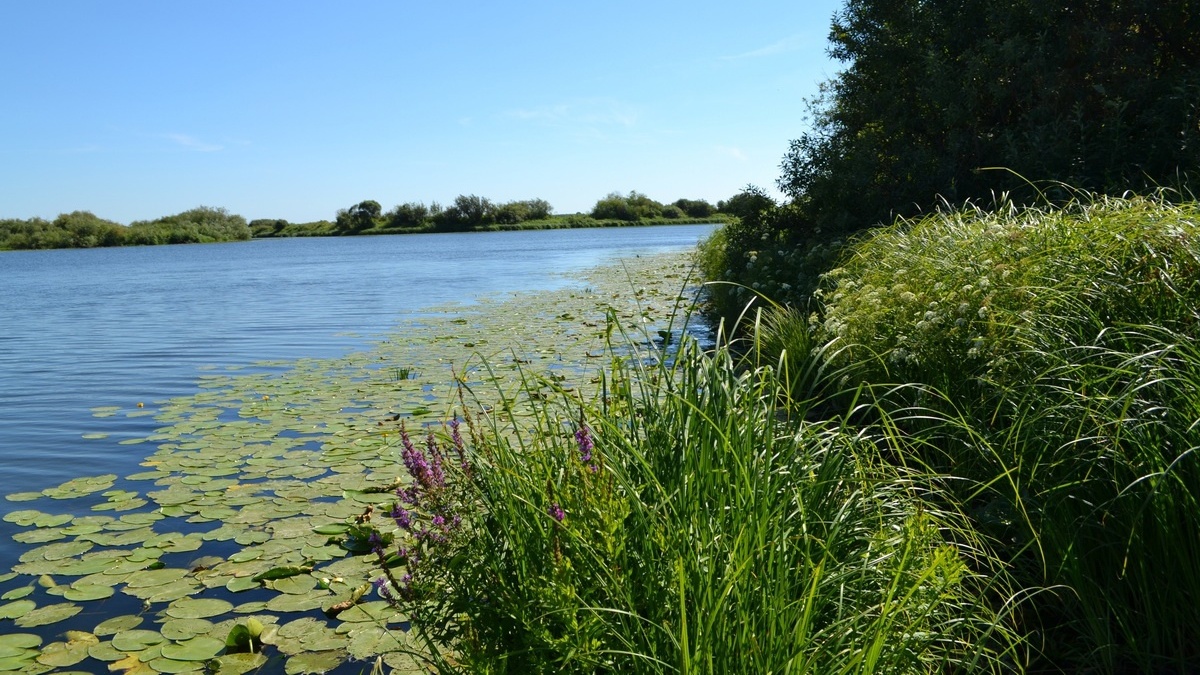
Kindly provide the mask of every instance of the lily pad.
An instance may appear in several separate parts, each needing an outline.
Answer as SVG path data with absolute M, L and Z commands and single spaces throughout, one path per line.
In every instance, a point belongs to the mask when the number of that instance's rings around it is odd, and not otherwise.
M 290 656 L 285 664 L 285 674 L 292 675 L 324 674 L 338 667 L 346 658 L 346 652 L 340 651 L 306 652 Z
M 186 640 L 210 632 L 215 624 L 205 619 L 172 619 L 163 623 L 161 631 L 163 636 L 171 640 Z
M 23 599 L 10 602 L 0 606 L 0 619 L 15 619 L 23 616 L 35 609 L 37 605 L 33 600 Z
M 69 602 L 49 605 L 35 609 L 15 619 L 16 625 L 27 628 L 52 624 L 69 618 L 81 612 L 83 607 Z
M 162 647 L 162 655 L 166 658 L 181 661 L 205 661 L 219 654 L 226 647 L 224 642 L 213 637 L 200 636 L 175 643 L 167 644 Z
M 107 636 L 130 630 L 135 628 L 143 622 L 143 617 L 134 615 L 122 615 L 107 619 L 98 624 L 94 630 L 94 634 L 101 636 Z
M 220 656 L 214 660 L 218 672 L 222 675 L 240 675 L 257 670 L 267 663 L 267 657 L 260 653 L 234 653 Z
M 67 588 L 63 595 L 67 600 L 76 601 L 87 601 L 103 599 L 110 597 L 114 594 L 114 590 L 111 586 L 107 586 L 91 584 L 73 584 Z
M 174 602 L 165 610 L 166 614 L 174 618 L 193 619 L 210 617 L 228 613 L 233 607 L 232 603 L 224 600 L 212 598 L 208 599 L 197 599 L 185 598 Z
M 160 644 L 166 640 L 158 631 L 139 629 L 128 629 L 115 634 L 111 641 L 114 648 L 123 652 L 140 652 L 154 645 Z

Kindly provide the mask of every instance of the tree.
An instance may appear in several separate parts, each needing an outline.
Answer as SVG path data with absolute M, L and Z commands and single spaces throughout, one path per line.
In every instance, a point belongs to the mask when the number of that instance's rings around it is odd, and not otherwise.
M 749 183 L 740 192 L 729 199 L 718 202 L 717 208 L 719 212 L 736 216 L 744 220 L 751 218 L 763 211 L 775 206 L 774 200 L 768 195 L 764 189 Z
M 679 199 L 673 204 L 690 218 L 706 218 L 714 214 L 716 210 L 710 203 L 704 200 Z
M 420 202 L 409 202 L 396 206 L 385 215 L 387 226 L 393 228 L 413 228 L 423 226 L 430 218 L 430 209 Z
M 940 199 L 991 201 L 995 192 L 1008 191 L 1020 202 L 1040 196 L 1025 181 L 1057 181 L 1102 193 L 1174 184 L 1200 169 L 1200 40 L 1200 8 L 1188 0 L 1101 0 L 1048 4 L 1026 0 L 850 0 L 832 22 L 830 54 L 847 65 L 810 106 L 814 130 L 793 141 L 783 161 L 779 188 L 805 211 L 807 222 L 846 232 L 932 208 Z M 1016 173 L 978 170 L 1003 166 Z
M 379 202 L 372 200 L 365 200 L 346 210 L 338 210 L 336 224 L 338 230 L 349 233 L 358 233 L 376 226 L 376 221 L 382 216 L 382 208 Z
M 460 195 L 456 197 L 454 203 L 435 217 L 435 222 L 444 229 L 465 229 L 495 222 L 496 207 L 489 199 L 473 195 Z

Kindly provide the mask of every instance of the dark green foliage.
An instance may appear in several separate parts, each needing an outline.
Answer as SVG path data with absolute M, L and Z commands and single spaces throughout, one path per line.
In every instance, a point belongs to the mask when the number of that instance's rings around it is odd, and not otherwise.
M 257 238 L 277 236 L 281 234 L 289 225 L 289 221 L 282 219 L 258 219 L 250 221 L 249 225 L 253 237 Z
M 382 208 L 378 201 L 372 200 L 365 200 L 348 209 L 339 210 L 336 219 L 336 226 L 339 233 L 356 234 L 375 227 L 382 215 Z
M 152 221 L 138 221 L 127 227 L 98 217 L 88 211 L 78 211 L 60 215 L 52 221 L 36 218 L 25 220 L 12 219 L 0 220 L 0 250 L 11 249 L 85 248 L 130 245 L 193 243 L 248 240 L 251 236 L 251 230 L 242 217 L 230 214 L 224 209 L 201 207 Z
M 448 207 L 433 219 L 438 229 L 446 231 L 465 230 L 482 225 L 496 222 L 496 206 L 489 199 L 473 195 L 458 195 L 452 205 Z
M 611 219 L 631 221 L 663 217 L 663 205 L 643 194 L 632 190 L 627 196 L 615 192 L 598 201 L 592 210 L 592 217 L 599 220 Z
M 13 219 L 0 220 L 0 249 L 87 248 L 122 245 L 126 228 L 117 223 L 102 219 L 87 211 L 76 211 L 68 214 L 61 214 L 53 222 L 37 218 L 25 221 Z
M 391 228 L 414 228 L 424 226 L 431 216 L 431 210 L 421 202 L 408 202 L 396 206 L 385 214 L 386 227 Z
M 251 231 L 244 218 L 238 215 L 231 214 L 223 208 L 199 207 L 171 216 L 167 216 L 151 221 L 137 221 L 130 224 L 125 237 L 125 244 L 142 245 L 192 243 L 208 243 L 226 241 L 242 241 L 251 239 Z
M 989 204 L 1000 192 L 1009 192 L 1019 204 L 1041 198 L 1025 181 L 1057 181 L 1088 190 L 1114 194 L 1156 186 L 1179 186 L 1200 168 L 1200 11 L 1189 0 L 1072 2 L 1048 5 L 1027 0 L 950 2 L 851 0 L 833 22 L 831 54 L 845 64 L 845 71 L 825 86 L 823 96 L 812 104 L 814 130 L 793 141 L 783 164 L 779 187 L 805 209 L 807 218 L 799 224 L 849 232 L 932 209 L 942 199 L 955 204 L 968 200 Z M 1020 175 L 978 169 L 1002 166 Z
M 718 210 L 705 200 L 680 199 L 672 204 L 684 213 L 687 217 L 698 218 L 706 218 L 711 216 Z
M 552 208 L 547 201 L 540 199 L 513 201 L 500 206 L 496 211 L 495 222 L 499 224 L 514 224 L 532 220 L 544 220 L 550 216 Z
M 757 215 L 761 212 L 775 206 L 774 200 L 768 196 L 765 190 L 752 184 L 746 186 L 743 190 L 729 199 L 719 201 L 716 208 L 719 212 L 735 216 L 744 220 Z

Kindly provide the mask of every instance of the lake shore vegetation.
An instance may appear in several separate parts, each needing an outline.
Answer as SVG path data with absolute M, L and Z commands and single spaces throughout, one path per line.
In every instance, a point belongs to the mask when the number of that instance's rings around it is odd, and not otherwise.
M 123 225 L 82 210 L 60 215 L 54 219 L 0 219 L 0 251 L 245 241 L 251 239 L 287 237 L 310 237 L 531 230 L 717 223 L 730 222 L 734 212 L 722 210 L 723 201 L 714 206 L 705 200 L 681 199 L 665 205 L 634 191 L 625 196 L 614 193 L 599 201 L 590 213 L 554 214 L 551 205 L 543 199 L 518 200 L 499 204 L 477 195 L 460 195 L 447 208 L 437 203 L 405 202 L 385 212 L 376 200 L 366 200 L 337 212 L 334 219 L 295 223 L 282 219 L 257 219 L 250 221 L 220 208 L 200 207 L 170 216 Z

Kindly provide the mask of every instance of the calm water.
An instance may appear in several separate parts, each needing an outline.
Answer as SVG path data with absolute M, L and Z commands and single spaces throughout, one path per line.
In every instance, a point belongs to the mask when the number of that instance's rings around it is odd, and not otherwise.
M 622 256 L 689 249 L 712 230 L 712 226 L 663 227 L 275 240 L 228 244 L 0 253 L 0 493 L 42 489 L 81 475 L 136 472 L 151 447 L 119 445 L 121 439 L 146 436 L 158 426 L 152 416 L 93 418 L 92 407 L 131 406 L 194 393 L 200 367 L 240 365 L 269 360 L 335 356 L 364 346 L 367 340 L 434 305 L 471 301 L 480 295 L 553 288 L 569 282 L 563 274 Z M 80 439 L 92 431 L 111 435 L 103 441 Z M 1 513 L 21 506 L 0 501 Z

